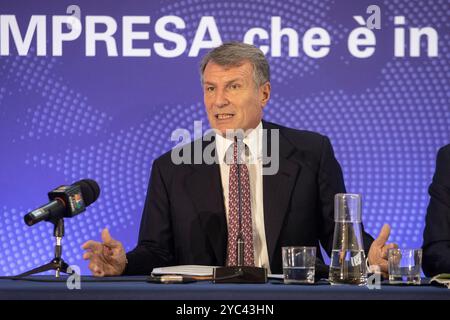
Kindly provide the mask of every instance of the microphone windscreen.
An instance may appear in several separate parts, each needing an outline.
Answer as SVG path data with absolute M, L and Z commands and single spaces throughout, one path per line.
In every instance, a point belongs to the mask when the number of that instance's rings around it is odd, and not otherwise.
M 76 185 L 80 186 L 81 191 L 84 202 L 86 207 L 88 206 L 97 200 L 100 194 L 100 188 L 96 181 L 95 181 L 91 179 L 84 179 L 74 183 L 74 185 Z

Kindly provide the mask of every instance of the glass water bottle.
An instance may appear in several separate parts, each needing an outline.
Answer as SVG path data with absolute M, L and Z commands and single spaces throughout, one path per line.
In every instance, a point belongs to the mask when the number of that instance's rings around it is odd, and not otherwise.
M 336 194 L 334 211 L 335 221 L 335 227 L 329 277 L 331 284 L 348 284 L 365 285 L 367 282 L 367 278 L 365 257 L 362 234 L 361 211 L 361 196 L 357 194 Z

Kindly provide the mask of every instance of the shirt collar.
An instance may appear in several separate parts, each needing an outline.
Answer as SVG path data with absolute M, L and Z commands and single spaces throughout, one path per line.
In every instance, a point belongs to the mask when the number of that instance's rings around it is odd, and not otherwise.
M 249 155 L 250 157 L 249 162 L 259 160 L 262 158 L 262 146 L 263 130 L 262 122 L 260 122 L 257 127 L 253 129 L 244 137 L 243 142 L 248 148 L 250 153 Z M 220 163 L 225 163 L 225 156 L 227 151 L 233 143 L 234 141 L 224 137 L 220 134 L 216 132 L 216 148 Z

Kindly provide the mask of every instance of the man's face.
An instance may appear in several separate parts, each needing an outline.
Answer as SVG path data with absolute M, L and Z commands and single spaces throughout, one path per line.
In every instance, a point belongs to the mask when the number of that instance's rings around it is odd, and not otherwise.
M 237 67 L 226 67 L 210 62 L 206 65 L 203 75 L 204 82 L 203 86 L 204 94 L 204 101 L 208 117 L 211 127 L 225 134 L 227 129 L 241 129 L 246 130 L 255 128 L 261 120 L 263 114 L 262 110 L 267 103 L 270 97 L 270 83 L 268 82 L 257 88 L 253 77 L 253 67 L 251 63 L 247 61 Z

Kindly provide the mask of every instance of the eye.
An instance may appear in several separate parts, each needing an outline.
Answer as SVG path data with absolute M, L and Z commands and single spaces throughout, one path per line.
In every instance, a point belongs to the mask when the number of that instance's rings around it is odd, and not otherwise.
M 234 83 L 230 85 L 230 89 L 235 90 L 240 88 L 241 87 L 240 84 Z
M 216 89 L 212 86 L 208 86 L 204 89 L 208 92 L 212 92 Z

